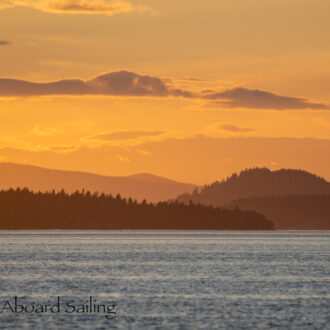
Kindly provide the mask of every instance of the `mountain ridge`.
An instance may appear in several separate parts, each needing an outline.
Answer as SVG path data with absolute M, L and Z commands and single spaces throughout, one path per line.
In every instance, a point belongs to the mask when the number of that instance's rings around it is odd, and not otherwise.
M 221 207 L 225 204 L 233 200 L 244 198 L 262 196 L 300 194 L 325 194 L 330 193 L 330 183 L 321 177 L 303 170 L 291 169 L 281 169 L 272 171 L 267 168 L 257 168 L 246 169 L 237 174 L 236 172 L 226 179 L 221 181 L 217 181 L 209 185 L 205 185 L 200 190 L 196 189 L 191 193 L 183 194 L 177 197 L 176 201 L 187 203 L 191 200 L 194 202 Z
M 146 199 L 151 202 L 156 202 L 173 198 L 181 193 L 191 191 L 197 186 L 192 184 L 179 182 L 147 173 L 142 173 L 126 176 L 110 176 L 80 171 L 51 169 L 38 166 L 6 162 L 0 162 L 0 189 L 4 189 L 20 187 L 26 187 L 35 191 L 64 190 L 71 192 L 84 189 L 93 192 L 120 194 L 124 197 L 131 197 L 140 200 Z
M 222 207 L 232 209 L 238 208 L 244 210 L 252 210 L 265 215 L 268 219 L 274 223 L 275 229 L 290 230 L 330 230 L 330 183 L 321 177 L 303 170 L 283 169 L 272 171 L 266 168 L 254 168 L 244 170 L 237 174 L 236 173 L 224 180 L 215 182 L 191 193 L 178 196 L 176 200 L 186 204 L 191 202 L 218 207 Z
M 268 219 L 274 223 L 276 229 L 283 230 L 299 229 L 306 230 L 330 230 L 330 194 L 315 195 L 294 195 L 272 196 L 267 196 L 251 197 L 234 200 L 224 206 L 226 208 L 233 209 L 238 208 L 242 210 L 252 210 L 264 214 Z

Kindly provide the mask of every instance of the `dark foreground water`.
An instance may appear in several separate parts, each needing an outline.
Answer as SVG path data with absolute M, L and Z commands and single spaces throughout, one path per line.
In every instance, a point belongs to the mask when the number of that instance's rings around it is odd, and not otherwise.
M 75 232 L 52 231 L 44 232 L 2 232 L 0 234 L 0 329 L 103 329 L 113 328 L 132 329 L 263 329 L 273 328 L 282 329 L 330 329 L 330 232 L 257 232 L 203 231 L 197 232 L 117 231 L 99 232 L 95 231 Z M 34 304 L 35 311 L 30 313 L 10 311 L 15 308 L 14 296 L 18 296 L 18 305 Z M 101 308 L 94 313 L 88 312 L 90 295 L 93 303 L 109 307 L 109 313 Z M 52 313 L 44 310 L 46 304 L 56 305 L 60 295 L 60 310 L 55 306 Z M 33 311 L 31 305 L 26 311 Z

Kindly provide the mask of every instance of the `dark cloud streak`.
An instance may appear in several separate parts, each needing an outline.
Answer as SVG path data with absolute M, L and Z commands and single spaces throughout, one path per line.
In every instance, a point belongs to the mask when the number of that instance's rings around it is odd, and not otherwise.
M 61 80 L 56 82 L 38 83 L 16 79 L 0 78 L 0 96 L 5 97 L 20 97 L 39 96 L 62 95 L 93 95 L 116 96 L 153 97 L 179 97 L 204 100 L 208 101 L 210 106 L 225 108 L 271 109 L 269 110 L 311 109 L 330 110 L 329 105 L 321 103 L 315 103 L 311 102 L 306 99 L 279 95 L 269 92 L 244 88 L 236 88 L 218 92 L 206 91 L 197 93 L 187 90 L 174 88 L 170 80 L 144 75 L 140 75 L 132 72 L 124 71 L 118 71 L 99 75 L 88 80 L 76 79 Z
M 8 8 L 19 7 L 27 7 L 46 12 L 64 14 L 104 14 L 110 16 L 123 13 L 140 12 L 140 13 L 150 11 L 150 8 L 146 6 L 138 6 L 126 1 L 91 0 L 0 0 L 0 10 Z
M 244 88 L 236 88 L 223 91 L 204 95 L 204 99 L 214 100 L 213 105 L 220 105 L 232 108 L 242 108 L 265 109 L 287 110 L 290 109 L 329 109 L 328 105 L 320 103 L 310 103 L 307 99 L 283 96 L 272 93 L 259 90 L 252 90 Z
M 11 45 L 11 42 L 9 41 L 4 40 L 0 40 L 0 46 L 7 46 Z
M 96 135 L 90 138 L 92 140 L 101 140 L 105 141 L 116 140 L 124 140 L 133 139 L 141 137 L 147 137 L 158 136 L 165 133 L 166 132 L 160 131 L 149 131 L 137 130 L 133 130 L 131 131 L 121 131 L 106 133 Z
M 173 96 L 194 97 L 191 92 L 179 89 L 173 89 L 161 79 L 157 77 L 143 76 L 132 72 L 124 71 L 118 71 L 97 76 L 88 80 L 73 79 L 69 80 L 61 80 L 56 82 L 42 83 L 37 83 L 21 80 L 4 78 L 0 79 L 0 96 L 26 96 L 63 95 L 95 95 L 118 96 L 143 96 L 166 97 Z
M 233 133 L 250 132 L 255 131 L 255 129 L 246 127 L 241 127 L 236 125 L 230 124 L 222 124 L 218 126 L 221 129 L 225 131 L 233 132 Z

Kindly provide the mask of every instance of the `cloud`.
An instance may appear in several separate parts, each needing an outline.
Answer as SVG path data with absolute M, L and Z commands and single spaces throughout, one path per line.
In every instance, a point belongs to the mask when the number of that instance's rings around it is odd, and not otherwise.
M 8 78 L 0 78 L 0 97 L 25 97 L 36 96 L 69 95 L 75 96 L 90 95 L 117 96 L 150 97 L 180 97 L 207 101 L 209 106 L 215 106 L 223 108 L 236 108 L 259 109 L 284 110 L 295 109 L 299 110 L 310 109 L 330 110 L 330 106 L 323 103 L 313 103 L 306 99 L 279 95 L 273 93 L 260 90 L 253 90 L 241 87 L 217 92 L 213 91 L 206 91 L 196 92 L 186 89 L 178 89 L 173 86 L 173 82 L 169 79 L 138 74 L 133 72 L 125 71 L 118 71 L 99 75 L 86 80 L 78 79 L 69 79 L 52 82 L 40 83 Z
M 130 163 L 131 161 L 131 159 L 129 157 L 120 155 L 116 155 L 116 158 L 120 161 L 124 163 Z
M 146 6 L 136 6 L 128 2 L 124 1 L 95 0 L 94 0 L 5 0 L 0 3 L 0 9 L 15 7 L 20 6 L 28 7 L 36 9 L 41 11 L 48 12 L 66 14 L 104 14 L 109 16 L 121 13 L 140 12 L 145 12 L 151 10 Z
M 4 40 L 0 40 L 0 46 L 7 46 L 11 44 L 11 42 L 9 41 Z
M 255 131 L 255 129 L 246 127 L 242 127 L 232 124 L 220 124 L 215 127 L 223 130 L 235 133 L 246 132 L 250 132 Z
M 53 152 L 64 153 L 72 152 L 76 150 L 78 148 L 72 145 L 50 145 L 46 147 L 46 150 Z
M 151 152 L 141 149 L 137 149 L 136 152 L 137 153 L 144 156 L 151 156 L 152 154 Z
M 42 83 L 38 83 L 15 79 L 4 78 L 0 78 L 0 96 L 8 97 L 13 96 L 32 96 L 55 95 L 97 95 L 120 96 L 149 96 L 164 97 L 173 96 L 194 97 L 191 92 L 178 89 L 173 89 L 170 85 L 160 78 L 140 75 L 132 72 L 124 71 L 119 71 L 100 75 L 87 80 L 75 79 L 62 80 L 54 82 Z
M 90 138 L 90 139 L 95 140 L 112 141 L 110 140 L 122 140 L 133 139 L 141 137 L 145 137 L 158 136 L 164 133 L 163 131 L 149 131 L 137 130 L 134 130 L 130 131 L 119 131 L 107 133 L 96 135 Z
M 254 132 L 257 130 L 256 129 L 248 127 L 239 126 L 235 124 L 231 123 L 218 122 L 207 126 L 204 130 L 204 134 L 209 137 L 219 137 L 219 135 L 223 136 L 223 131 L 228 132 L 234 134 L 247 133 Z
M 145 76 L 139 75 L 135 73 L 126 71 L 120 71 L 97 76 L 86 83 L 93 92 L 108 95 L 123 95 L 146 96 L 168 96 L 170 92 L 167 86 L 163 80 L 159 78 L 155 77 Z
M 215 105 L 219 105 L 234 108 L 270 109 L 282 110 L 293 109 L 330 109 L 329 105 L 309 102 L 307 99 L 283 96 L 260 90 L 253 90 L 239 87 L 239 88 L 230 89 L 220 92 L 211 93 L 204 96 L 205 99 L 213 100 Z
M 35 135 L 44 136 L 50 136 L 55 134 L 59 131 L 57 129 L 49 127 L 42 126 L 40 125 L 35 125 L 32 131 Z
M 85 132 L 89 131 L 93 128 L 95 127 L 95 123 L 85 118 L 81 118 L 81 119 L 75 121 L 69 124 L 75 131 L 80 132 Z

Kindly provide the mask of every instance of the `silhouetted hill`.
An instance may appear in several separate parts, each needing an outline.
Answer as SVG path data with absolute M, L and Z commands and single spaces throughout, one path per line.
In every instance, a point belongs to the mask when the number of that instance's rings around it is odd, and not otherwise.
M 140 200 L 146 199 L 152 202 L 156 202 L 176 197 L 179 193 L 190 192 L 196 187 L 194 185 L 177 182 L 149 174 L 140 174 L 124 177 L 115 177 L 105 176 L 82 172 L 54 170 L 33 166 L 9 163 L 0 163 L 0 189 L 4 189 L 20 187 L 22 188 L 26 187 L 34 191 L 45 191 L 54 189 L 57 191 L 63 189 L 69 192 L 85 189 L 93 192 L 96 191 L 114 195 L 118 193 L 126 197 L 131 197 Z
M 0 229 L 121 229 L 174 229 L 197 230 L 272 230 L 274 225 L 261 214 L 253 211 L 243 211 L 238 208 L 231 210 L 210 207 L 201 205 L 172 203 L 161 202 L 157 204 L 148 204 L 145 200 L 141 203 L 128 199 L 124 199 L 119 196 L 113 197 L 111 195 L 83 193 L 77 192 L 69 195 L 64 192 L 34 193 L 26 189 L 0 191 Z
M 322 178 L 302 170 L 284 169 L 273 171 L 265 168 L 246 169 L 238 174 L 234 174 L 225 180 L 204 186 L 200 191 L 195 190 L 193 193 L 184 194 L 177 197 L 176 201 L 187 203 L 191 200 L 194 202 L 216 206 L 221 206 L 233 200 L 255 196 L 262 196 L 300 194 L 330 194 L 330 183 Z
M 234 208 L 238 207 L 245 210 L 254 210 L 263 213 L 270 220 L 274 223 L 276 229 L 289 229 L 322 230 L 330 230 L 330 194 L 325 194 L 323 195 L 300 195 L 274 196 L 252 197 L 233 201 L 226 205 L 226 207 Z

